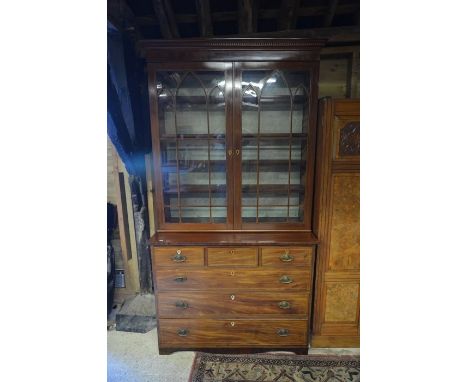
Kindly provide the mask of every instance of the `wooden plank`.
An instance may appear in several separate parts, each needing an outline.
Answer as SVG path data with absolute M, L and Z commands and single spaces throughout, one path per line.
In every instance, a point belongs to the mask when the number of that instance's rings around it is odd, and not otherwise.
M 152 162 L 152 154 L 146 154 L 145 157 L 146 179 L 147 188 L 148 210 L 149 228 L 150 236 L 154 235 L 156 231 L 155 224 L 155 219 L 154 196 L 153 171 Z
M 328 9 L 328 6 L 311 6 L 309 7 L 301 7 L 297 9 L 297 17 L 318 16 L 325 15 Z M 237 20 L 239 11 L 224 11 L 222 12 L 215 12 L 211 13 L 211 18 L 212 22 L 220 22 Z M 341 14 L 352 13 L 359 16 L 359 4 L 338 4 L 335 11 L 335 15 Z M 281 15 L 281 9 L 258 9 L 258 19 L 278 19 Z M 142 26 L 154 25 L 158 25 L 159 21 L 157 17 L 152 15 L 137 16 L 136 19 L 137 23 Z M 175 19 L 177 23 L 194 23 L 198 22 L 198 14 L 175 14 Z M 355 24 L 359 24 L 358 20 Z
M 278 30 L 286 30 L 295 29 L 296 25 L 297 16 L 297 12 L 299 5 L 299 0 L 283 0 L 281 6 L 281 10 L 278 19 Z
M 238 0 L 238 17 L 239 33 L 253 33 L 257 31 L 257 24 L 259 0 Z
M 256 33 L 248 33 L 235 35 L 219 36 L 216 37 L 245 38 L 253 38 L 276 37 L 280 38 L 282 37 L 287 38 L 298 37 L 309 38 L 328 39 L 328 43 L 347 42 L 358 42 L 360 39 L 360 30 L 359 26 L 347 26 L 343 27 L 335 27 L 323 28 L 307 29 L 284 31 L 280 31 Z
M 133 35 L 134 39 L 138 40 L 142 39 L 142 34 L 139 27 L 140 23 L 138 19 L 130 8 L 125 0 L 109 0 L 107 3 L 107 17 L 109 21 L 111 21 L 112 25 L 116 28 L 121 32 L 126 32 Z
M 359 87 L 360 63 L 360 52 L 359 48 L 353 51 L 352 55 L 351 70 L 351 74 L 350 87 L 351 89 L 350 94 L 351 98 L 359 98 L 360 94 Z
M 131 271 L 128 262 L 128 258 L 131 257 L 131 252 L 128 221 L 126 222 L 124 217 L 127 212 L 123 202 L 121 190 L 125 187 L 121 182 L 119 175 L 119 159 L 114 147 L 112 145 L 113 161 L 114 166 L 113 171 L 114 186 L 116 190 L 117 198 L 116 197 L 119 232 L 119 234 L 121 245 L 123 264 L 126 280 L 126 290 L 135 294 L 136 290 L 131 275 Z
M 360 347 L 360 336 L 312 336 L 311 347 L 314 348 L 356 348 Z
M 338 0 L 329 0 L 329 3 L 327 11 L 324 16 L 323 23 L 323 27 L 327 27 L 331 26 L 333 19 L 335 15 L 338 2 Z
M 180 37 L 179 35 L 175 17 L 170 2 L 167 0 L 153 0 L 153 6 L 156 16 L 158 17 L 160 30 L 164 38 L 176 38 Z
M 210 4 L 209 0 L 196 0 L 196 4 L 198 20 L 199 27 L 201 36 L 204 37 L 213 35 L 213 28 L 212 24 L 210 8 Z

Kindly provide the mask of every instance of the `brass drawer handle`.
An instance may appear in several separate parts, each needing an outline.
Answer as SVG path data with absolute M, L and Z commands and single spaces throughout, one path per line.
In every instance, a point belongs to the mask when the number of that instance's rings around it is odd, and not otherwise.
M 293 282 L 292 278 L 288 277 L 290 276 L 284 275 L 278 280 L 282 283 L 285 284 L 289 284 Z
M 188 307 L 189 306 L 187 302 L 183 301 L 176 301 L 175 306 L 178 308 L 187 309 Z
M 277 331 L 277 335 L 280 336 L 285 337 L 283 336 L 288 336 L 289 332 L 289 330 L 284 328 L 282 328 Z
M 175 254 L 177 255 L 172 256 L 172 260 L 175 262 L 179 263 L 181 262 L 185 262 L 186 260 L 186 256 L 182 255 L 179 253 Z
M 189 334 L 189 330 L 185 328 L 181 328 L 183 329 L 178 329 L 177 334 L 182 337 L 187 336 Z
M 282 309 L 290 309 L 290 303 L 287 301 L 282 301 L 278 303 L 278 306 Z
M 187 277 L 185 276 L 178 276 L 174 278 L 174 281 L 177 282 L 182 283 L 180 282 L 185 282 L 187 279 Z
M 280 260 L 284 262 L 290 262 L 294 260 L 294 256 L 292 256 L 288 253 L 290 252 L 286 252 L 286 253 L 280 256 Z

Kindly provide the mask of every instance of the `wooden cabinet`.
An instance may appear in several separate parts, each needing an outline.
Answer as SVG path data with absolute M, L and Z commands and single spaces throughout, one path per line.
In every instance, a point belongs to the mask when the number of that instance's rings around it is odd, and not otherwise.
M 153 268 L 159 327 L 159 348 L 161 352 L 200 348 L 219 351 L 220 347 L 241 350 L 265 348 L 306 352 L 309 339 L 310 316 L 317 237 L 312 233 L 313 197 L 315 191 L 317 88 L 320 48 L 325 41 L 305 39 L 209 39 L 184 41 L 145 41 L 140 46 L 147 60 L 152 133 L 156 235 L 152 238 Z
M 360 145 L 359 100 L 340 100 L 322 99 L 320 105 L 319 152 L 318 159 L 320 164 L 318 176 L 321 185 L 317 193 L 320 204 L 320 213 L 316 222 L 320 242 L 317 269 L 312 347 L 359 347 L 359 249 L 359 181 Z

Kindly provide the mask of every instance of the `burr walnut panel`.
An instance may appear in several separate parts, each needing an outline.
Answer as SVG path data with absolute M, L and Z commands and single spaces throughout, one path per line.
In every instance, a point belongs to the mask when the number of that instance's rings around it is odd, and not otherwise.
M 299 315 L 306 317 L 308 313 L 309 299 L 309 294 L 305 292 L 300 293 L 282 292 L 232 291 L 223 293 L 207 291 L 200 292 L 180 291 L 172 291 L 168 292 L 159 292 L 157 296 L 157 301 L 160 318 L 196 318 L 219 317 L 250 317 L 253 315 L 269 315 L 273 316 L 284 315 Z
M 325 322 L 356 322 L 357 318 L 359 299 L 359 284 L 353 283 L 327 282 L 325 287 L 326 291 L 325 293 L 326 299 L 325 318 Z
M 201 346 L 220 346 L 224 347 L 245 346 L 273 346 L 304 345 L 307 340 L 307 320 L 246 320 L 225 320 L 205 319 L 201 320 L 197 319 L 159 319 L 159 334 L 161 343 L 166 347 L 182 347 L 187 348 Z
M 314 221 L 318 237 L 320 241 L 318 261 L 316 269 L 312 346 L 329 347 L 352 347 L 359 346 L 359 280 L 360 258 L 360 186 L 359 182 L 360 160 L 360 133 L 359 100 L 346 99 L 340 100 L 327 98 L 320 101 L 320 119 L 321 126 L 319 130 L 317 162 L 318 163 L 317 180 L 319 187 L 316 194 L 316 200 L 319 206 L 319 213 Z
M 334 270 L 352 270 L 359 269 L 360 259 L 360 181 L 359 174 L 333 174 L 332 179 L 331 225 L 329 265 L 329 269 Z

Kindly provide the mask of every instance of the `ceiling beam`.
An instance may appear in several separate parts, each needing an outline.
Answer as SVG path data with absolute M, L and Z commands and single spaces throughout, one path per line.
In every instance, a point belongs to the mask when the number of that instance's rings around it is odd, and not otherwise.
M 276 37 L 280 38 L 297 37 L 320 38 L 327 39 L 327 43 L 358 42 L 360 41 L 360 30 L 359 26 L 347 26 L 343 27 L 316 28 L 312 29 L 302 29 L 283 31 L 268 32 L 244 34 L 221 36 L 215 36 L 218 37 L 234 37 L 247 38 Z
M 196 4 L 198 20 L 200 34 L 202 37 L 213 36 L 213 28 L 212 24 L 210 8 L 210 4 L 209 0 L 196 0 Z
M 329 0 L 329 3 L 327 11 L 324 17 L 322 26 L 325 27 L 327 27 L 331 26 L 332 22 L 336 12 L 336 9 L 338 4 L 338 0 Z
M 116 28 L 123 33 L 128 33 L 134 40 L 138 40 L 142 39 L 142 34 L 139 28 L 139 24 L 133 12 L 128 5 L 125 0 L 109 0 L 107 3 L 107 18 L 112 24 Z
M 238 0 L 238 17 L 239 33 L 253 33 L 257 31 L 258 8 L 259 2 L 258 0 Z
M 180 38 L 177 25 L 170 1 L 166 0 L 153 0 L 153 5 L 154 11 L 159 21 L 159 26 L 163 37 L 168 39 L 173 38 Z
M 282 0 L 282 2 L 280 10 L 280 14 L 278 18 L 278 30 L 286 30 L 295 29 L 296 25 L 297 15 L 297 11 L 299 6 L 300 0 Z
M 297 17 L 318 16 L 325 15 L 328 9 L 328 6 L 313 6 L 309 7 L 302 7 L 297 9 Z M 238 20 L 239 11 L 226 11 L 224 12 L 213 12 L 211 15 L 212 22 L 220 22 Z M 281 9 L 258 9 L 258 19 L 278 19 L 281 14 Z M 355 12 L 359 12 L 359 4 L 339 4 L 336 9 L 335 14 L 354 14 Z M 156 25 L 160 24 L 158 18 L 152 15 L 148 15 L 146 16 L 140 16 L 136 18 L 137 22 L 143 26 Z M 198 22 L 198 16 L 195 14 L 176 14 L 175 19 L 177 23 L 194 23 Z

